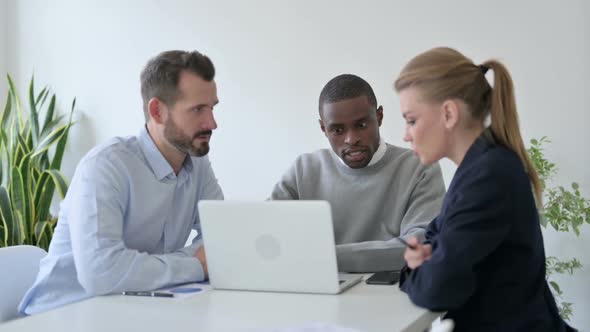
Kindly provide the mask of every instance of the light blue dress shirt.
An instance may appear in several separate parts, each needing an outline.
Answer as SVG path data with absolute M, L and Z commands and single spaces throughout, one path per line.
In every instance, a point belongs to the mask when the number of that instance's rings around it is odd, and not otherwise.
M 143 127 L 138 136 L 116 138 L 91 150 L 79 163 L 65 199 L 61 205 L 58 222 L 47 256 L 41 262 L 37 279 L 20 304 L 19 311 L 24 314 L 33 314 L 94 296 L 125 291 L 151 290 L 174 284 L 199 281 L 205 279 L 200 261 L 193 256 L 202 243 L 197 202 L 202 199 L 223 199 L 223 195 L 207 157 L 187 157 L 181 170 L 177 176 Z M 192 228 L 199 233 L 190 246 L 184 247 Z

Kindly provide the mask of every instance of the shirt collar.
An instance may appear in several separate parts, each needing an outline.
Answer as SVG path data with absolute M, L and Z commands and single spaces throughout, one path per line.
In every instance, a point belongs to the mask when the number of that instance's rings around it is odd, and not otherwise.
M 374 154 L 371 160 L 367 166 L 371 166 L 377 163 L 382 159 L 385 154 L 386 150 L 386 144 L 383 138 L 381 136 L 380 138 L 379 146 L 378 148 Z
M 148 163 L 157 179 L 161 180 L 171 175 L 175 176 L 174 170 L 162 154 L 155 144 L 148 131 L 146 126 L 143 126 L 140 131 L 138 138 L 141 148 L 143 151 Z M 186 157 L 182 168 L 189 173 L 193 169 L 192 158 Z
M 371 160 L 370 161 L 365 167 L 371 166 L 375 164 L 381 160 L 385 154 L 387 147 L 385 142 L 383 138 L 381 136 L 380 139 L 378 148 L 373 155 Z M 341 158 L 339 155 L 338 155 L 332 150 L 333 153 L 342 164 L 347 167 L 350 168 Z

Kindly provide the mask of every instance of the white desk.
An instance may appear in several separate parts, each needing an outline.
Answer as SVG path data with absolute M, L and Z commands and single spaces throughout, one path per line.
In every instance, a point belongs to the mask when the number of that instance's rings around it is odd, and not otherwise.
M 314 322 L 328 323 L 369 332 L 390 331 L 423 331 L 439 314 L 416 307 L 409 300 L 406 294 L 400 291 L 397 286 L 366 285 L 364 281 L 339 295 L 321 295 L 212 290 L 186 299 L 158 298 L 114 295 L 94 298 L 37 315 L 16 320 L 0 325 L 1 332 L 73 331 L 103 332 L 118 331 L 143 332 L 208 331 L 250 331 L 276 329 L 298 326 Z

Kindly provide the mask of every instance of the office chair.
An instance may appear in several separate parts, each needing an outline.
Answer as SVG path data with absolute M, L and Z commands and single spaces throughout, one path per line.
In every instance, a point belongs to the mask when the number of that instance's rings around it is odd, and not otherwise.
M 0 248 L 0 266 L 2 266 L 2 273 L 0 273 L 0 294 L 2 294 L 0 301 L 0 322 L 5 321 L 20 317 L 17 310 L 19 304 L 26 291 L 29 289 L 35 280 L 39 269 L 39 264 L 41 259 L 47 255 L 46 251 L 38 247 L 26 245 L 21 245 L 3 248 Z

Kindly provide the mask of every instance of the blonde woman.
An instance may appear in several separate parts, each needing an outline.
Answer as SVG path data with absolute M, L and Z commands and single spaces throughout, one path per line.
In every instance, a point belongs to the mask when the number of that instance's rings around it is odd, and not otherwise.
M 561 331 L 572 330 L 559 316 L 555 302 L 545 279 L 545 255 L 537 208 L 541 203 L 541 185 L 537 174 L 526 152 L 520 132 L 511 77 L 504 65 L 494 59 L 477 65 L 457 51 L 449 48 L 435 48 L 413 58 L 404 68 L 395 82 L 395 89 L 399 94 L 402 114 L 407 124 L 404 139 L 409 142 L 422 163 L 427 165 L 449 157 L 458 167 L 444 200 L 440 214 L 428 227 L 424 244 L 411 238 L 404 257 L 407 263 L 399 285 L 416 305 L 433 310 L 445 311 L 455 322 L 455 331 Z M 490 85 L 485 75 L 488 70 L 493 72 L 494 86 Z

